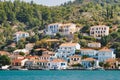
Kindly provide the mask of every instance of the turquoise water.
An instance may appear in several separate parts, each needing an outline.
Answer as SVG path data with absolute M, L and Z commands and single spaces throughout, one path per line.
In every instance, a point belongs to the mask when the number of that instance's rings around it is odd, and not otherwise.
M 45 71 L 35 70 L 37 71 L 33 70 L 35 71 L 0 71 L 0 80 L 120 80 L 120 71 L 88 71 L 74 70 L 58 71 Z

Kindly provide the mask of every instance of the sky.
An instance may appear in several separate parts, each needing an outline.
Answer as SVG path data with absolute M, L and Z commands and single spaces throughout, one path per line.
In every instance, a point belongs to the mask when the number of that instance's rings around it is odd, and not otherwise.
M 75 1 L 73 0 L 33 0 L 34 2 L 35 3 L 44 5 L 49 6 L 56 6 L 69 1 Z M 31 0 L 20 0 L 22 1 L 31 2 Z M 15 0 L 10 0 L 12 1 L 13 1 Z M 8 0 L 8 1 L 9 1 L 9 0 Z

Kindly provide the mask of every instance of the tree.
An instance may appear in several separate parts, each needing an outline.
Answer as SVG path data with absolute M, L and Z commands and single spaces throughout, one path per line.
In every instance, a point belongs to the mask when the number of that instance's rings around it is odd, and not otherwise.
M 80 50 L 76 50 L 75 53 L 76 54 L 80 54 Z
M 90 56 L 86 55 L 84 55 L 83 54 L 82 59 L 88 58 Z
M 79 33 L 78 36 L 79 39 L 83 39 L 83 35 Z
M 20 55 L 24 56 L 26 54 L 23 52 L 19 52 L 19 56 Z
M 101 43 L 104 47 L 105 46 L 109 43 L 112 38 L 109 34 L 108 36 L 105 36 L 101 38 Z
M 102 67 L 104 66 L 104 63 L 103 62 L 99 62 L 99 66 Z
M 95 63 L 95 61 L 91 61 L 91 66 L 94 67 Z
M 89 25 L 85 25 L 81 30 L 81 32 L 85 33 L 89 33 L 90 26 Z
M 74 67 L 84 67 L 82 65 L 78 63 L 79 64 L 74 64 L 70 66 Z
M 12 52 L 17 49 L 14 47 L 8 47 L 6 50 L 6 51 L 11 52 Z
M 60 38 L 63 36 L 59 33 L 57 33 L 55 37 L 59 39 Z
M 108 62 L 104 64 L 104 68 L 109 68 L 110 66 L 110 64 Z
M 7 18 L 6 14 L 4 10 L 0 10 L 0 24 L 7 20 Z
M 20 49 L 26 48 L 25 47 L 25 39 L 24 38 L 20 40 L 17 42 L 17 43 L 16 47 Z
M 2 66 L 9 65 L 10 65 L 11 62 L 9 57 L 5 55 L 1 56 L 0 57 L 0 63 Z

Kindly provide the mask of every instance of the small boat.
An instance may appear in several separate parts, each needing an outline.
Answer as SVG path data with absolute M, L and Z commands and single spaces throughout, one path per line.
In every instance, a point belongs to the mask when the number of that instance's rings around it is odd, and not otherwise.
M 93 70 L 93 68 L 91 67 L 89 68 L 85 69 L 87 70 Z
M 21 69 L 17 69 L 20 70 L 29 70 L 26 68 L 19 68 Z
M 102 67 L 98 67 L 93 70 L 106 70 Z

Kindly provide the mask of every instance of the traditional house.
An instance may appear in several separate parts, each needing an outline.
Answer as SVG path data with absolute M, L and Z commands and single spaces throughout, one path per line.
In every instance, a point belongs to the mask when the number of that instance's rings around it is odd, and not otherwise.
M 21 52 L 25 53 L 25 55 L 28 55 L 29 54 L 29 50 L 23 49 L 18 49 L 12 52 L 15 54 L 19 54 Z
M 39 65 L 38 67 L 37 63 L 39 59 L 39 57 L 37 56 L 28 56 L 25 58 L 29 60 L 25 62 L 25 67 L 29 69 L 39 69 Z
M 50 69 L 66 69 L 67 67 L 67 61 L 66 61 L 62 59 L 54 59 L 48 63 L 49 70 Z
M 55 56 L 58 58 L 65 58 L 66 60 L 66 58 L 75 54 L 75 51 L 80 49 L 80 47 L 79 43 L 64 43 L 62 44 L 61 44 L 58 50 L 58 52 L 56 52 Z
M 29 43 L 25 45 L 25 49 L 28 50 L 32 50 L 35 44 L 33 43 Z
M 97 39 L 101 39 L 102 35 L 103 36 L 109 35 L 109 26 L 101 25 L 97 25 L 99 26 L 94 26 L 90 28 L 90 36 L 92 36 Z
M 112 58 L 110 59 L 115 59 L 116 57 L 116 55 L 115 55 L 113 50 L 106 48 L 102 48 L 104 49 L 100 49 L 98 53 L 98 60 L 101 62 L 107 61 L 105 60 Z
M 99 67 L 99 61 L 93 58 L 86 58 L 82 60 L 82 64 L 84 68 Z
M 55 56 L 55 52 L 49 51 L 43 51 L 42 54 L 47 54 L 51 56 L 51 57 Z
M 46 27 L 45 32 L 46 35 L 56 35 L 56 33 L 60 33 L 62 35 L 67 35 L 75 33 L 77 30 L 76 29 L 76 25 L 72 23 L 68 23 L 64 24 L 60 23 L 52 23 L 54 24 L 50 24 Z
M 72 23 L 65 23 L 67 24 L 62 24 L 59 28 L 59 33 L 62 35 L 67 35 L 74 34 L 77 30 L 76 29 L 76 25 Z
M 13 35 L 14 41 L 18 42 L 20 39 L 29 37 L 29 33 L 20 31 L 18 32 L 17 32 Z
M 34 60 L 32 61 L 39 60 L 39 56 L 26 56 L 25 58 L 29 60 Z
M 55 34 L 59 32 L 59 27 L 63 24 L 59 23 L 52 23 L 54 24 L 50 24 L 46 27 L 45 32 L 46 35 L 57 35 Z
M 39 57 L 39 60 L 48 60 L 49 61 L 51 56 L 48 54 L 41 54 L 43 55 Z
M 81 56 L 77 55 L 72 55 L 74 56 L 70 56 L 69 59 L 68 64 L 70 65 L 81 64 Z
M 108 59 L 103 63 L 108 63 L 109 66 L 107 67 L 110 69 L 116 69 L 116 68 L 118 65 L 118 61 L 117 60 L 112 58 L 113 59 Z
M 22 66 L 20 67 L 24 66 L 25 62 L 29 60 L 27 59 L 17 59 L 12 61 L 12 66 Z
M 18 54 L 18 55 L 11 54 L 10 56 L 9 54 L 9 58 L 12 60 L 18 60 L 21 59 L 19 60 L 26 58 L 23 56 Z
M 94 50 L 95 49 L 85 48 L 81 48 L 80 51 L 81 53 L 79 54 L 83 55 L 81 56 L 86 55 L 93 58 L 97 58 L 98 57 L 97 54 L 98 51 Z
M 93 48 L 101 48 L 101 43 L 95 42 L 91 42 L 93 43 L 88 43 L 88 47 Z
M 42 59 L 44 60 L 40 60 L 36 61 L 36 62 L 39 67 L 39 69 L 48 69 L 48 62 L 50 61 L 46 60 Z

